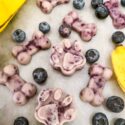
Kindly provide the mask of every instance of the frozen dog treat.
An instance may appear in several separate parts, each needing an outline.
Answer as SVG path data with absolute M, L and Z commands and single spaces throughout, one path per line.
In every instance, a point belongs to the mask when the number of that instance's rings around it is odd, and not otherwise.
M 69 3 L 70 0 L 37 0 L 37 6 L 45 13 L 49 13 L 57 6 L 63 4 Z
M 120 10 L 120 4 L 118 0 L 109 0 L 105 2 L 105 5 L 109 10 L 111 18 L 112 18 L 113 24 L 115 27 L 115 28 L 120 29 L 121 29 L 125 28 L 125 14 L 123 14 Z
M 32 39 L 32 40 L 25 44 L 15 46 L 12 50 L 12 54 L 17 60 L 20 64 L 25 65 L 29 63 L 30 63 L 31 60 L 33 55 L 37 53 L 38 51 L 48 49 L 50 48 L 51 44 L 49 40 L 42 32 L 38 31 L 34 33 Z
M 93 23 L 87 23 L 81 20 L 77 13 L 74 11 L 69 12 L 66 16 L 65 16 L 63 20 L 63 24 L 65 24 L 69 26 L 80 35 L 81 39 L 85 41 L 89 41 L 96 35 L 97 29 L 96 25 Z
M 13 100 L 16 104 L 23 105 L 27 103 L 27 101 L 35 95 L 37 90 L 36 89 L 35 85 L 31 83 L 29 83 L 22 79 L 19 74 L 19 70 L 17 66 L 13 64 L 11 64 L 6 66 L 5 66 L 1 72 L 0 70 L 0 85 L 5 85 L 13 94 Z
M 78 41 L 74 41 L 72 44 L 71 41 L 69 39 L 65 39 L 58 45 L 53 46 L 51 55 L 50 60 L 50 62 L 52 66 L 54 69 L 58 69 L 62 71 L 61 72 L 65 75 L 72 75 L 74 72 L 83 68 L 86 62 L 86 60 L 83 53 L 79 42 Z
M 38 106 L 36 108 L 35 113 L 35 117 L 39 122 L 44 124 L 45 125 L 62 125 L 67 122 L 73 121 L 75 118 L 76 112 L 73 104 L 73 100 L 72 96 L 65 93 L 62 89 L 58 88 L 56 89 L 42 89 L 42 90 L 39 95 L 38 98 Z
M 80 91 L 80 96 L 81 100 L 89 103 L 95 106 L 99 106 L 103 103 L 104 99 L 103 92 L 102 94 L 106 81 L 107 81 L 111 78 L 112 74 L 112 71 L 108 68 L 98 64 L 94 64 L 90 67 L 89 71 L 90 79 L 88 84 L 86 88 L 82 89 L 81 93 Z

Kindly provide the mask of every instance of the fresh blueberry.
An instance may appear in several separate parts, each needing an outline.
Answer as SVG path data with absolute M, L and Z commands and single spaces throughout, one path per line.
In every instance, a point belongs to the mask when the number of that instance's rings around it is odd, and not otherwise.
M 29 124 L 28 120 L 24 117 L 18 117 L 16 120 L 15 118 L 14 125 L 29 125 Z
M 125 119 L 119 118 L 115 121 L 114 125 L 125 125 Z
M 94 49 L 90 49 L 86 52 L 85 56 L 88 63 L 91 64 L 95 62 L 99 59 L 100 55 L 98 50 Z
M 108 17 L 109 13 L 109 11 L 106 6 L 105 7 L 102 3 L 102 5 L 100 5 L 96 8 L 95 12 L 95 16 L 96 14 L 97 18 L 102 19 L 106 19 L 104 18 Z
M 17 42 L 19 43 L 23 42 L 26 38 L 26 33 L 20 29 L 18 29 L 14 31 L 12 35 L 12 39 Z
M 45 34 L 49 32 L 50 30 L 50 25 L 46 22 L 41 22 L 39 25 L 39 30 Z
M 33 77 L 36 83 L 41 84 L 46 81 L 46 80 L 48 77 L 47 71 L 45 69 L 41 68 L 38 68 L 34 70 L 33 73 Z
M 117 113 L 121 112 L 124 108 L 124 103 L 123 99 L 117 96 L 112 96 L 108 98 L 106 103 L 106 107 L 111 111 Z
M 119 31 L 115 31 L 117 32 L 113 33 L 112 37 L 112 41 L 116 44 L 120 44 L 121 43 L 125 40 L 125 36 L 123 32 Z
M 100 113 L 96 113 L 93 117 L 92 121 L 92 125 L 109 125 L 109 124 L 107 116 L 103 113 L 99 112 Z
M 64 24 L 60 26 L 59 29 L 59 33 L 62 37 L 66 38 L 67 36 L 68 38 L 71 33 L 71 28 L 68 26 Z
M 83 0 L 73 0 L 73 4 L 74 8 L 81 10 L 85 5 L 85 1 Z
M 125 0 L 121 0 L 121 4 L 124 8 L 125 6 Z
M 92 0 L 91 2 L 91 6 L 95 9 L 101 4 L 103 4 L 103 0 Z

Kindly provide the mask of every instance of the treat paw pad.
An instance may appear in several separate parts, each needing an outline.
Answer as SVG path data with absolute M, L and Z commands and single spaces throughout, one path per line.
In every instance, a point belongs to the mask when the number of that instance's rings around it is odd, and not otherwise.
M 15 65 L 11 64 L 6 66 L 5 66 L 1 72 L 0 70 L 0 85 L 5 85 L 13 94 L 13 100 L 16 104 L 23 105 L 27 103 L 28 99 L 32 98 L 36 93 L 37 90 L 36 89 L 35 85 L 31 83 L 31 84 L 27 82 L 20 77 L 18 67 Z
M 63 4 L 69 3 L 70 0 L 37 0 L 37 6 L 45 13 L 50 13 L 54 8 L 55 7 L 58 5 Z
M 94 106 L 99 106 L 103 103 L 104 99 L 102 91 L 103 91 L 106 81 L 107 81 L 111 78 L 112 74 L 112 72 L 109 68 L 105 67 L 102 66 L 98 64 L 95 64 L 91 66 L 89 70 L 90 79 L 88 84 L 86 88 L 82 89 L 81 93 L 80 91 L 80 96 L 81 100 L 89 103 L 93 105 Z
M 89 41 L 96 35 L 97 29 L 96 25 L 93 23 L 86 23 L 80 19 L 78 15 L 75 11 L 72 11 L 70 12 L 65 16 L 63 20 L 63 24 L 65 24 L 69 26 L 70 27 L 80 35 L 81 39 L 85 41 Z
M 63 74 L 66 75 L 71 75 L 77 70 L 82 69 L 86 62 L 86 60 L 82 51 L 81 46 L 80 48 L 80 43 L 78 41 L 74 41 L 72 44 L 69 39 L 64 39 L 61 43 L 61 44 L 54 46 L 53 46 L 51 55 L 50 62 L 53 68 L 58 69 L 60 69 Z
M 38 31 L 34 33 L 32 37 L 32 40 L 27 43 L 20 45 L 15 46 L 12 50 L 12 54 L 17 60 L 20 64 L 25 65 L 29 63 L 30 63 L 32 56 L 38 52 L 38 51 L 48 49 L 50 48 L 51 44 L 49 40 L 42 32 Z
M 67 122 L 73 121 L 75 119 L 75 115 L 76 113 L 75 109 L 73 105 L 73 100 L 72 96 L 71 96 L 67 94 L 62 90 L 58 88 L 56 89 L 42 89 L 42 90 L 39 95 L 38 98 L 38 106 L 36 108 L 35 114 L 35 118 L 41 123 L 42 123 L 46 125 L 62 125 Z

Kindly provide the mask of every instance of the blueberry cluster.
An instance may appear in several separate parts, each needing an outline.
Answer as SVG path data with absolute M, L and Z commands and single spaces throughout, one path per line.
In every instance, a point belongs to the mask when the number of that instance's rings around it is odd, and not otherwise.
M 43 33 L 45 34 L 49 32 L 50 30 L 50 25 L 46 22 L 41 22 L 39 25 L 39 30 Z
M 15 125 L 29 125 L 29 122 L 27 118 L 23 117 L 19 117 L 15 119 L 14 124 Z
M 96 60 L 97 62 L 100 56 L 99 51 L 95 49 L 89 49 L 86 53 L 85 55 L 87 63 L 92 64 L 96 62 Z
M 112 34 L 112 39 L 113 43 L 118 44 L 124 43 L 123 42 L 125 39 L 125 34 L 121 31 L 117 31 Z
M 42 84 L 47 80 L 48 76 L 47 71 L 43 68 L 36 68 L 33 72 L 33 74 L 32 74 L 35 82 L 39 84 Z
M 116 119 L 116 120 L 114 124 L 115 125 L 125 125 L 125 119 L 121 118 L 120 118 Z
M 73 0 L 73 7 L 76 9 L 81 10 L 85 5 L 85 1 L 83 0 Z
M 60 36 L 62 36 L 64 38 L 69 37 L 71 33 L 71 28 L 65 24 L 63 24 L 59 27 L 59 31 L 58 29 Z
M 12 35 L 12 39 L 16 42 L 19 43 L 23 43 L 21 42 L 25 41 L 26 37 L 26 33 L 22 30 L 20 29 L 18 29 L 14 31 Z
M 121 0 L 121 4 L 124 8 L 125 6 L 125 0 Z
M 123 111 L 124 107 L 124 102 L 122 98 L 117 96 L 112 96 L 108 98 L 106 102 L 106 107 L 111 111 L 115 113 L 119 113 L 119 112 Z M 95 113 L 92 119 L 92 125 L 109 125 L 109 122 L 107 117 L 104 113 L 98 112 L 99 113 Z M 125 125 L 125 119 L 121 118 L 119 118 L 115 120 L 114 125 Z
M 91 3 L 92 8 L 95 9 L 95 13 L 96 17 L 100 19 L 104 19 L 108 17 L 109 13 L 109 11 L 107 7 L 103 4 L 103 0 L 92 0 Z
M 119 113 L 119 112 L 123 111 L 124 107 L 124 100 L 121 98 L 117 96 L 112 96 L 108 98 L 106 102 L 106 107 L 111 111 L 115 113 Z
M 100 112 L 96 113 L 93 117 L 92 121 L 92 125 L 109 125 L 108 119 L 106 115 L 103 113 Z
M 107 117 L 104 113 L 98 112 L 99 113 L 95 113 L 92 120 L 92 125 L 109 125 L 109 122 Z M 118 118 L 114 121 L 114 125 L 125 125 L 125 119 L 121 118 Z
M 24 42 L 26 38 L 26 34 L 22 29 L 19 29 L 15 30 L 12 34 L 12 38 L 15 42 L 20 43 Z M 47 22 L 43 21 L 45 22 L 41 22 L 39 25 L 39 29 L 42 33 L 46 34 L 50 31 L 51 27 L 50 26 Z

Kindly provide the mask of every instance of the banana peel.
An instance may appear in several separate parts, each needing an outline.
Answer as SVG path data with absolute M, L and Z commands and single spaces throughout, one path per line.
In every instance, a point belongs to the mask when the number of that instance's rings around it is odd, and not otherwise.
M 117 46 L 115 50 L 114 49 L 111 56 L 112 60 L 112 63 L 114 70 L 117 80 L 118 83 L 120 87 L 123 91 L 124 93 L 125 91 L 125 47 L 121 45 L 122 46 Z
M 0 32 L 2 32 L 4 30 L 11 20 L 15 15 L 21 7 L 25 2 L 27 0 L 0 0 Z

